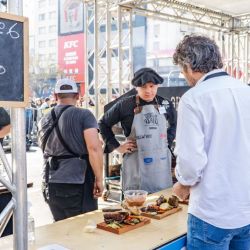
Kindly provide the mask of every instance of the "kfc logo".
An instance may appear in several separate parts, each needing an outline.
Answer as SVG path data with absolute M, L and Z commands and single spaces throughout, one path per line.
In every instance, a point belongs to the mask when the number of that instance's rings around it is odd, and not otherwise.
M 68 41 L 64 42 L 64 49 L 77 48 L 78 46 L 78 42 L 80 41 L 76 40 L 73 40 L 75 41 Z

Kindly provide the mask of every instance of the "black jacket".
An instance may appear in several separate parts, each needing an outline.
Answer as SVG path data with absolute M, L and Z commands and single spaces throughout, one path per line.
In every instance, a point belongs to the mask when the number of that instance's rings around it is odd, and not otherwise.
M 124 136 L 128 137 L 130 133 L 134 117 L 134 110 L 136 106 L 136 101 L 135 94 L 119 101 L 111 108 L 106 112 L 105 112 L 103 116 L 99 122 L 99 126 L 100 132 L 103 138 L 106 145 L 105 153 L 109 153 L 111 152 L 120 145 L 116 139 L 114 134 L 112 130 L 112 126 L 120 122 L 124 132 Z M 169 126 L 167 132 L 169 145 L 171 145 L 175 137 L 176 131 L 176 112 L 171 101 L 165 100 L 164 104 L 166 108 L 165 118 L 168 122 Z M 164 100 L 161 96 L 156 96 L 157 102 L 155 100 L 151 102 L 146 102 L 140 98 L 140 106 L 151 104 L 158 104 L 161 105 Z

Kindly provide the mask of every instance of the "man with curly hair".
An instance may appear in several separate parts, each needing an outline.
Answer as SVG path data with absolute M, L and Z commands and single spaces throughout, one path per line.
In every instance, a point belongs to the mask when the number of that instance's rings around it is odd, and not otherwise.
M 204 36 L 191 35 L 185 37 L 177 46 L 173 59 L 175 64 L 180 66 L 181 70 L 187 81 L 192 88 L 183 95 L 179 103 L 178 112 L 176 143 L 175 152 L 177 156 L 176 176 L 178 180 L 174 187 L 174 191 L 180 198 L 185 199 L 190 195 L 189 206 L 187 245 L 188 250 L 198 249 L 207 250 L 242 250 L 250 249 L 250 163 L 249 159 L 250 151 L 250 89 L 247 85 L 228 75 L 223 69 L 222 59 L 218 48 L 214 41 Z

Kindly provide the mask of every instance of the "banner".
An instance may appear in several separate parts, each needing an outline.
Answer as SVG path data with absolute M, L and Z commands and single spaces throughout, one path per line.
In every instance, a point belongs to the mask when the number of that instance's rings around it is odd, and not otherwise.
M 59 35 L 64 35 L 77 33 L 84 32 L 84 19 L 83 2 L 78 0 L 59 0 L 59 28 Z
M 82 32 L 81 34 L 77 34 L 65 36 L 58 37 L 58 58 L 59 70 L 63 72 L 65 76 L 70 78 L 74 80 L 79 83 L 83 83 L 85 79 L 84 78 L 85 55 L 84 48 L 84 41 L 85 43 L 84 35 Z

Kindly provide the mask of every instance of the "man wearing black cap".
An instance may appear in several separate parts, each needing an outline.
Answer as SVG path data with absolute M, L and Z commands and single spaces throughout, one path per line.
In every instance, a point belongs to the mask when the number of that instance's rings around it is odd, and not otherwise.
M 135 73 L 131 84 L 136 87 L 137 95 L 130 96 L 117 102 L 112 108 L 105 113 L 99 123 L 99 128 L 106 145 L 107 153 L 116 150 L 124 155 L 122 167 L 122 187 L 123 191 L 131 189 L 142 189 L 152 193 L 172 186 L 171 165 L 171 155 L 169 149 L 175 137 L 176 123 L 176 117 L 174 108 L 171 102 L 156 95 L 159 84 L 162 84 L 163 80 L 152 68 L 142 68 Z M 111 127 L 119 122 L 121 122 L 121 125 L 127 138 L 126 142 L 120 145 L 116 139 Z

